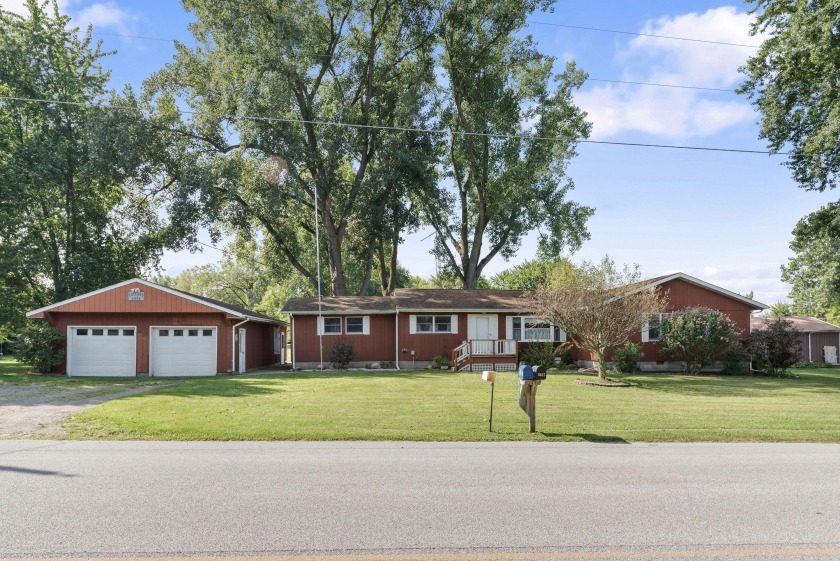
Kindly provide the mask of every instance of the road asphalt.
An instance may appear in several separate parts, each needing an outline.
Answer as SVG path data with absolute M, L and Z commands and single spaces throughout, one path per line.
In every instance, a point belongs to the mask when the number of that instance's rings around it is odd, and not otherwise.
M 309 561 L 513 560 L 590 559 L 825 559 L 840 560 L 840 445 L 806 444 L 409 443 L 393 442 L 108 442 L 0 441 L 0 559 L 19 558 L 251 559 Z

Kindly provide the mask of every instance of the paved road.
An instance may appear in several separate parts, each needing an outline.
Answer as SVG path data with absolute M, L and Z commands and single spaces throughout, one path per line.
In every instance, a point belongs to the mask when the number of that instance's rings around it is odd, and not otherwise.
M 840 559 L 840 445 L 734 444 L 348 443 L 213 443 L 1 441 L 0 446 L 0 557 L 147 557 L 192 558 L 227 555 L 247 559 L 406 561 L 411 560 L 640 559 Z

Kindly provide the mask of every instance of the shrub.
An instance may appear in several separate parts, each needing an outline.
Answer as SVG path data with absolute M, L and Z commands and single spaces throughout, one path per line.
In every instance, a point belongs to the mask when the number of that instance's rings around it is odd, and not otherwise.
M 812 361 L 802 361 L 796 362 L 793 366 L 793 368 L 827 368 L 834 366 L 826 362 Z
M 744 347 L 739 346 L 725 353 L 724 362 L 724 368 L 721 374 L 732 376 L 747 376 L 750 372 L 750 354 Z
M 431 363 L 432 368 L 438 368 L 438 369 L 450 366 L 450 361 L 445 356 L 441 355 L 436 355 L 438 356 L 433 357 Z
M 338 340 L 329 351 L 329 358 L 333 367 L 337 369 L 344 369 L 347 367 L 355 353 L 353 345 L 348 341 Z
M 639 371 L 639 362 L 643 357 L 641 347 L 631 342 L 627 342 L 625 345 L 616 349 L 613 354 L 613 368 L 620 373 L 631 373 Z
M 544 342 L 540 343 L 530 343 L 523 347 L 519 353 L 519 362 L 530 365 L 541 365 L 547 368 L 555 368 L 558 354 L 567 349 L 567 345 L 562 345 L 555 348 L 554 343 L 550 342 Z
M 691 307 L 664 317 L 660 327 L 662 352 L 683 364 L 684 371 L 688 374 L 698 374 L 702 368 L 711 364 L 737 345 L 737 334 L 735 326 L 729 318 L 719 311 L 700 307 Z
M 562 354 L 561 362 L 563 366 L 570 366 L 575 364 L 575 360 L 572 353 L 570 345 L 569 347 L 566 347 Z
M 47 373 L 62 362 L 64 357 L 64 351 L 58 347 L 65 341 L 64 335 L 44 321 L 28 322 L 21 331 L 15 344 L 15 353 L 19 360 L 31 366 L 36 372 Z
M 800 334 L 791 322 L 779 317 L 765 324 L 764 329 L 758 329 L 752 332 L 746 339 L 746 344 L 757 369 L 764 371 L 767 375 L 782 376 L 786 374 L 788 368 L 792 366 L 798 361 L 801 347 Z

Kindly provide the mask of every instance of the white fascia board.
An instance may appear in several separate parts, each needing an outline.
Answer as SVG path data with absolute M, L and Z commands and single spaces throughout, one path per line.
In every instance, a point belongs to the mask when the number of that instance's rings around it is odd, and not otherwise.
M 352 315 L 356 316 L 371 315 L 392 315 L 397 312 L 394 310 L 383 311 L 359 310 L 332 310 L 312 311 L 287 311 L 281 310 L 282 313 L 292 316 L 319 315 Z
M 723 295 L 753 307 L 764 310 L 769 309 L 770 306 L 725 289 L 681 272 L 678 272 L 643 286 L 626 294 L 627 295 L 633 294 L 653 288 L 676 279 L 680 279 L 695 285 Z
M 412 313 L 416 314 L 429 313 L 444 313 L 448 314 L 455 313 L 482 313 L 503 314 L 534 313 L 533 309 L 524 307 L 522 308 L 491 308 L 487 309 L 433 308 L 399 308 L 399 312 L 404 313 Z

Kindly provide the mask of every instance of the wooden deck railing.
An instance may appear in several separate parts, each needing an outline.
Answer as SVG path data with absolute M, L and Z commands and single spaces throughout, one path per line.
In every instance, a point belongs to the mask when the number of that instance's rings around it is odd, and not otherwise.
M 468 340 L 452 351 L 452 359 L 454 370 L 458 371 L 467 366 L 471 366 L 475 361 L 488 361 L 493 362 L 493 359 L 500 358 L 510 359 L 511 357 L 516 358 L 518 354 L 518 342 L 514 339 L 496 339 L 488 340 L 483 339 L 479 340 Z

